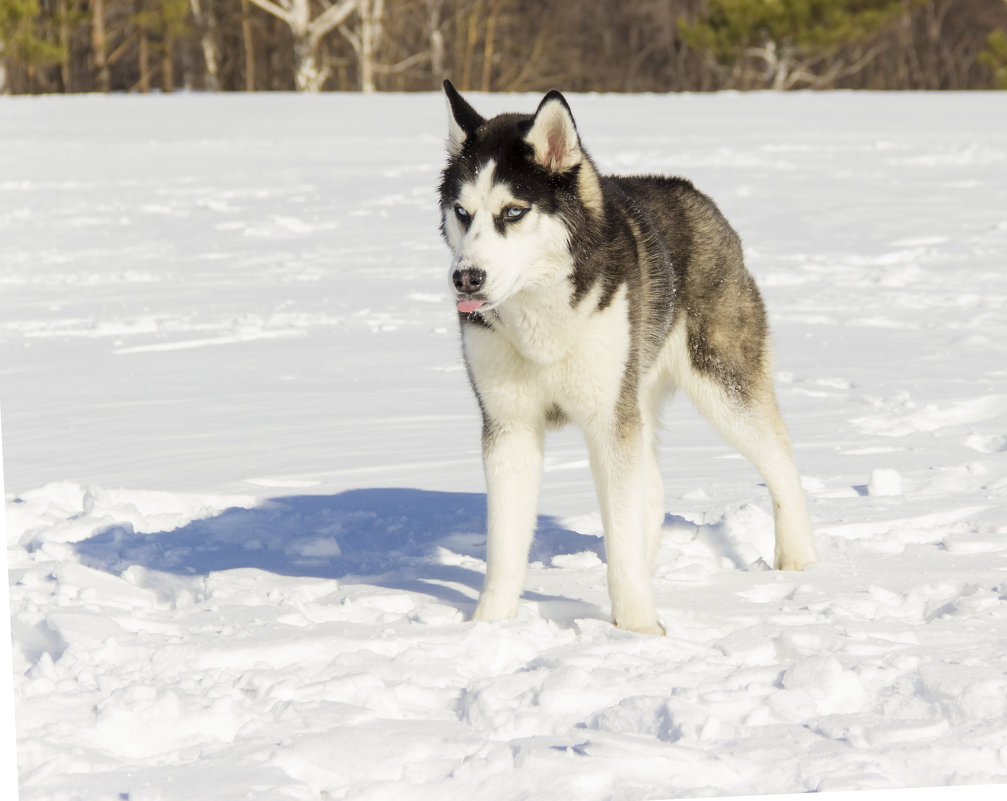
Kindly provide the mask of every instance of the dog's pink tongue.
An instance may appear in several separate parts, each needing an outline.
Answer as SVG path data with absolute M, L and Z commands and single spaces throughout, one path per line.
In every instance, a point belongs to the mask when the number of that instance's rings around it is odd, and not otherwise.
M 460 312 L 465 313 L 473 312 L 479 309 L 484 303 L 484 301 L 478 300 L 462 300 L 457 302 L 457 307 Z

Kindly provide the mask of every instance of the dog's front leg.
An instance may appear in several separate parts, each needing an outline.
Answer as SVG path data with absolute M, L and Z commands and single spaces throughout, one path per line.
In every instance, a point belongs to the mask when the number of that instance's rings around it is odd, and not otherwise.
M 637 421 L 606 427 L 601 431 L 587 432 L 593 472 L 603 519 L 609 590 L 612 607 L 613 622 L 620 628 L 642 633 L 662 635 L 666 632 L 658 621 L 650 571 L 653 546 L 648 535 L 648 506 L 647 489 L 650 485 L 642 427 Z
M 531 426 L 486 425 L 483 437 L 483 460 L 487 489 L 487 508 L 488 530 L 486 579 L 474 614 L 474 620 L 512 619 L 516 614 L 526 575 L 529 549 L 534 534 L 543 460 L 544 428 Z

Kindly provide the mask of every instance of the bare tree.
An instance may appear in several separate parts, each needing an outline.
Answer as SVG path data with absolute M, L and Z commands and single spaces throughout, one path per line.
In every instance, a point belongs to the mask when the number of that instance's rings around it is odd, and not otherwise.
M 443 30 L 442 11 L 444 0 L 427 0 L 427 37 L 429 42 L 431 69 L 434 79 L 435 85 L 439 85 L 439 81 L 446 75 L 446 54 Z
M 159 0 L 160 6 L 160 15 L 156 22 L 161 39 L 161 91 L 167 93 L 173 92 L 175 88 L 175 61 L 176 43 L 180 37 L 184 37 L 187 29 L 188 4 L 187 0 Z
M 139 78 L 137 82 L 137 87 L 141 93 L 149 93 L 151 87 L 150 44 L 150 13 L 145 7 L 145 3 L 141 0 L 138 11 L 133 16 L 132 20 L 137 29 L 138 43 L 138 54 L 137 52 Z
M 357 0 L 359 27 L 355 30 L 344 24 L 339 26 L 340 33 L 347 39 L 356 54 L 360 78 L 360 90 L 365 93 L 372 93 L 376 91 L 375 77 L 376 53 L 383 31 L 383 21 L 385 6 L 384 0 Z
M 95 83 L 98 92 L 110 92 L 110 75 L 107 60 L 105 37 L 105 9 L 104 0 L 91 0 L 92 17 L 91 22 L 91 44 L 94 62 Z
M 205 85 L 207 90 L 216 91 L 220 89 L 219 73 L 220 55 L 217 42 L 216 27 L 216 20 L 209 8 L 204 5 L 205 0 L 189 0 L 193 18 L 199 30 L 200 41 L 206 69 L 206 76 Z
M 249 0 L 241 0 L 242 33 L 242 37 L 245 60 L 245 91 L 255 91 L 255 57 L 250 14 Z
M 419 85 L 430 86 L 423 78 L 428 63 L 438 62 L 436 87 L 444 76 L 444 47 L 440 9 L 445 0 L 427 0 L 423 7 L 411 0 L 358 0 L 357 13 L 354 18 L 355 28 L 348 23 L 340 25 L 340 33 L 352 49 L 357 67 L 357 88 L 364 92 L 375 92 L 378 88 L 378 76 L 384 76 L 383 88 L 387 88 L 394 83 L 404 89 L 406 84 L 419 81 Z
M 311 20 L 310 0 L 250 0 L 256 5 L 286 23 L 293 35 L 295 84 L 298 91 L 316 92 L 321 90 L 330 73 L 329 66 L 319 63 L 318 50 L 321 39 L 335 29 L 357 9 L 358 0 L 341 0 L 325 9 L 320 15 Z
M 64 92 L 69 92 L 72 85 L 72 66 L 70 52 L 71 48 L 70 41 L 70 26 L 71 4 L 68 0 L 57 0 L 56 11 L 59 22 L 59 46 L 61 51 L 60 66 L 60 77 Z

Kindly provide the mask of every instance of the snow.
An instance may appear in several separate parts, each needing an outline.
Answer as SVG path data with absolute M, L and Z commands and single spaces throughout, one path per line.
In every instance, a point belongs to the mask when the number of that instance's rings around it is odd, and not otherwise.
M 21 799 L 77 799 L 637 799 L 1006 783 L 1007 768 L 1007 96 L 998 93 L 578 96 L 570 98 L 585 143 L 604 170 L 684 173 L 715 198 L 739 231 L 772 315 L 779 395 L 807 492 L 822 561 L 802 574 L 773 573 L 770 501 L 754 470 L 722 444 L 681 400 L 668 409 L 662 454 L 668 507 L 655 581 L 667 638 L 628 635 L 609 625 L 599 518 L 582 442 L 574 431 L 550 437 L 532 568 L 517 621 L 467 624 L 484 571 L 485 518 L 477 410 L 461 364 L 434 195 L 446 132 L 446 105 L 438 95 L 0 98 L 0 357 L 14 681 Z M 537 97 L 476 96 L 479 110 L 534 109 Z

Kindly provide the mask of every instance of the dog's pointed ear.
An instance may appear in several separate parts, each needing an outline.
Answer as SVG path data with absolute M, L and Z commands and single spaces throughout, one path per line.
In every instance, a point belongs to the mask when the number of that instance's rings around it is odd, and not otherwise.
M 583 159 L 579 138 L 570 108 L 562 94 L 556 90 L 551 90 L 542 100 L 537 110 L 525 140 L 534 150 L 536 162 L 551 172 L 564 172 L 580 164 Z
M 454 156 L 460 153 L 465 142 L 474 135 L 477 130 L 486 120 L 466 101 L 462 97 L 449 80 L 445 80 L 443 86 L 449 105 L 449 135 L 447 146 L 449 153 Z

